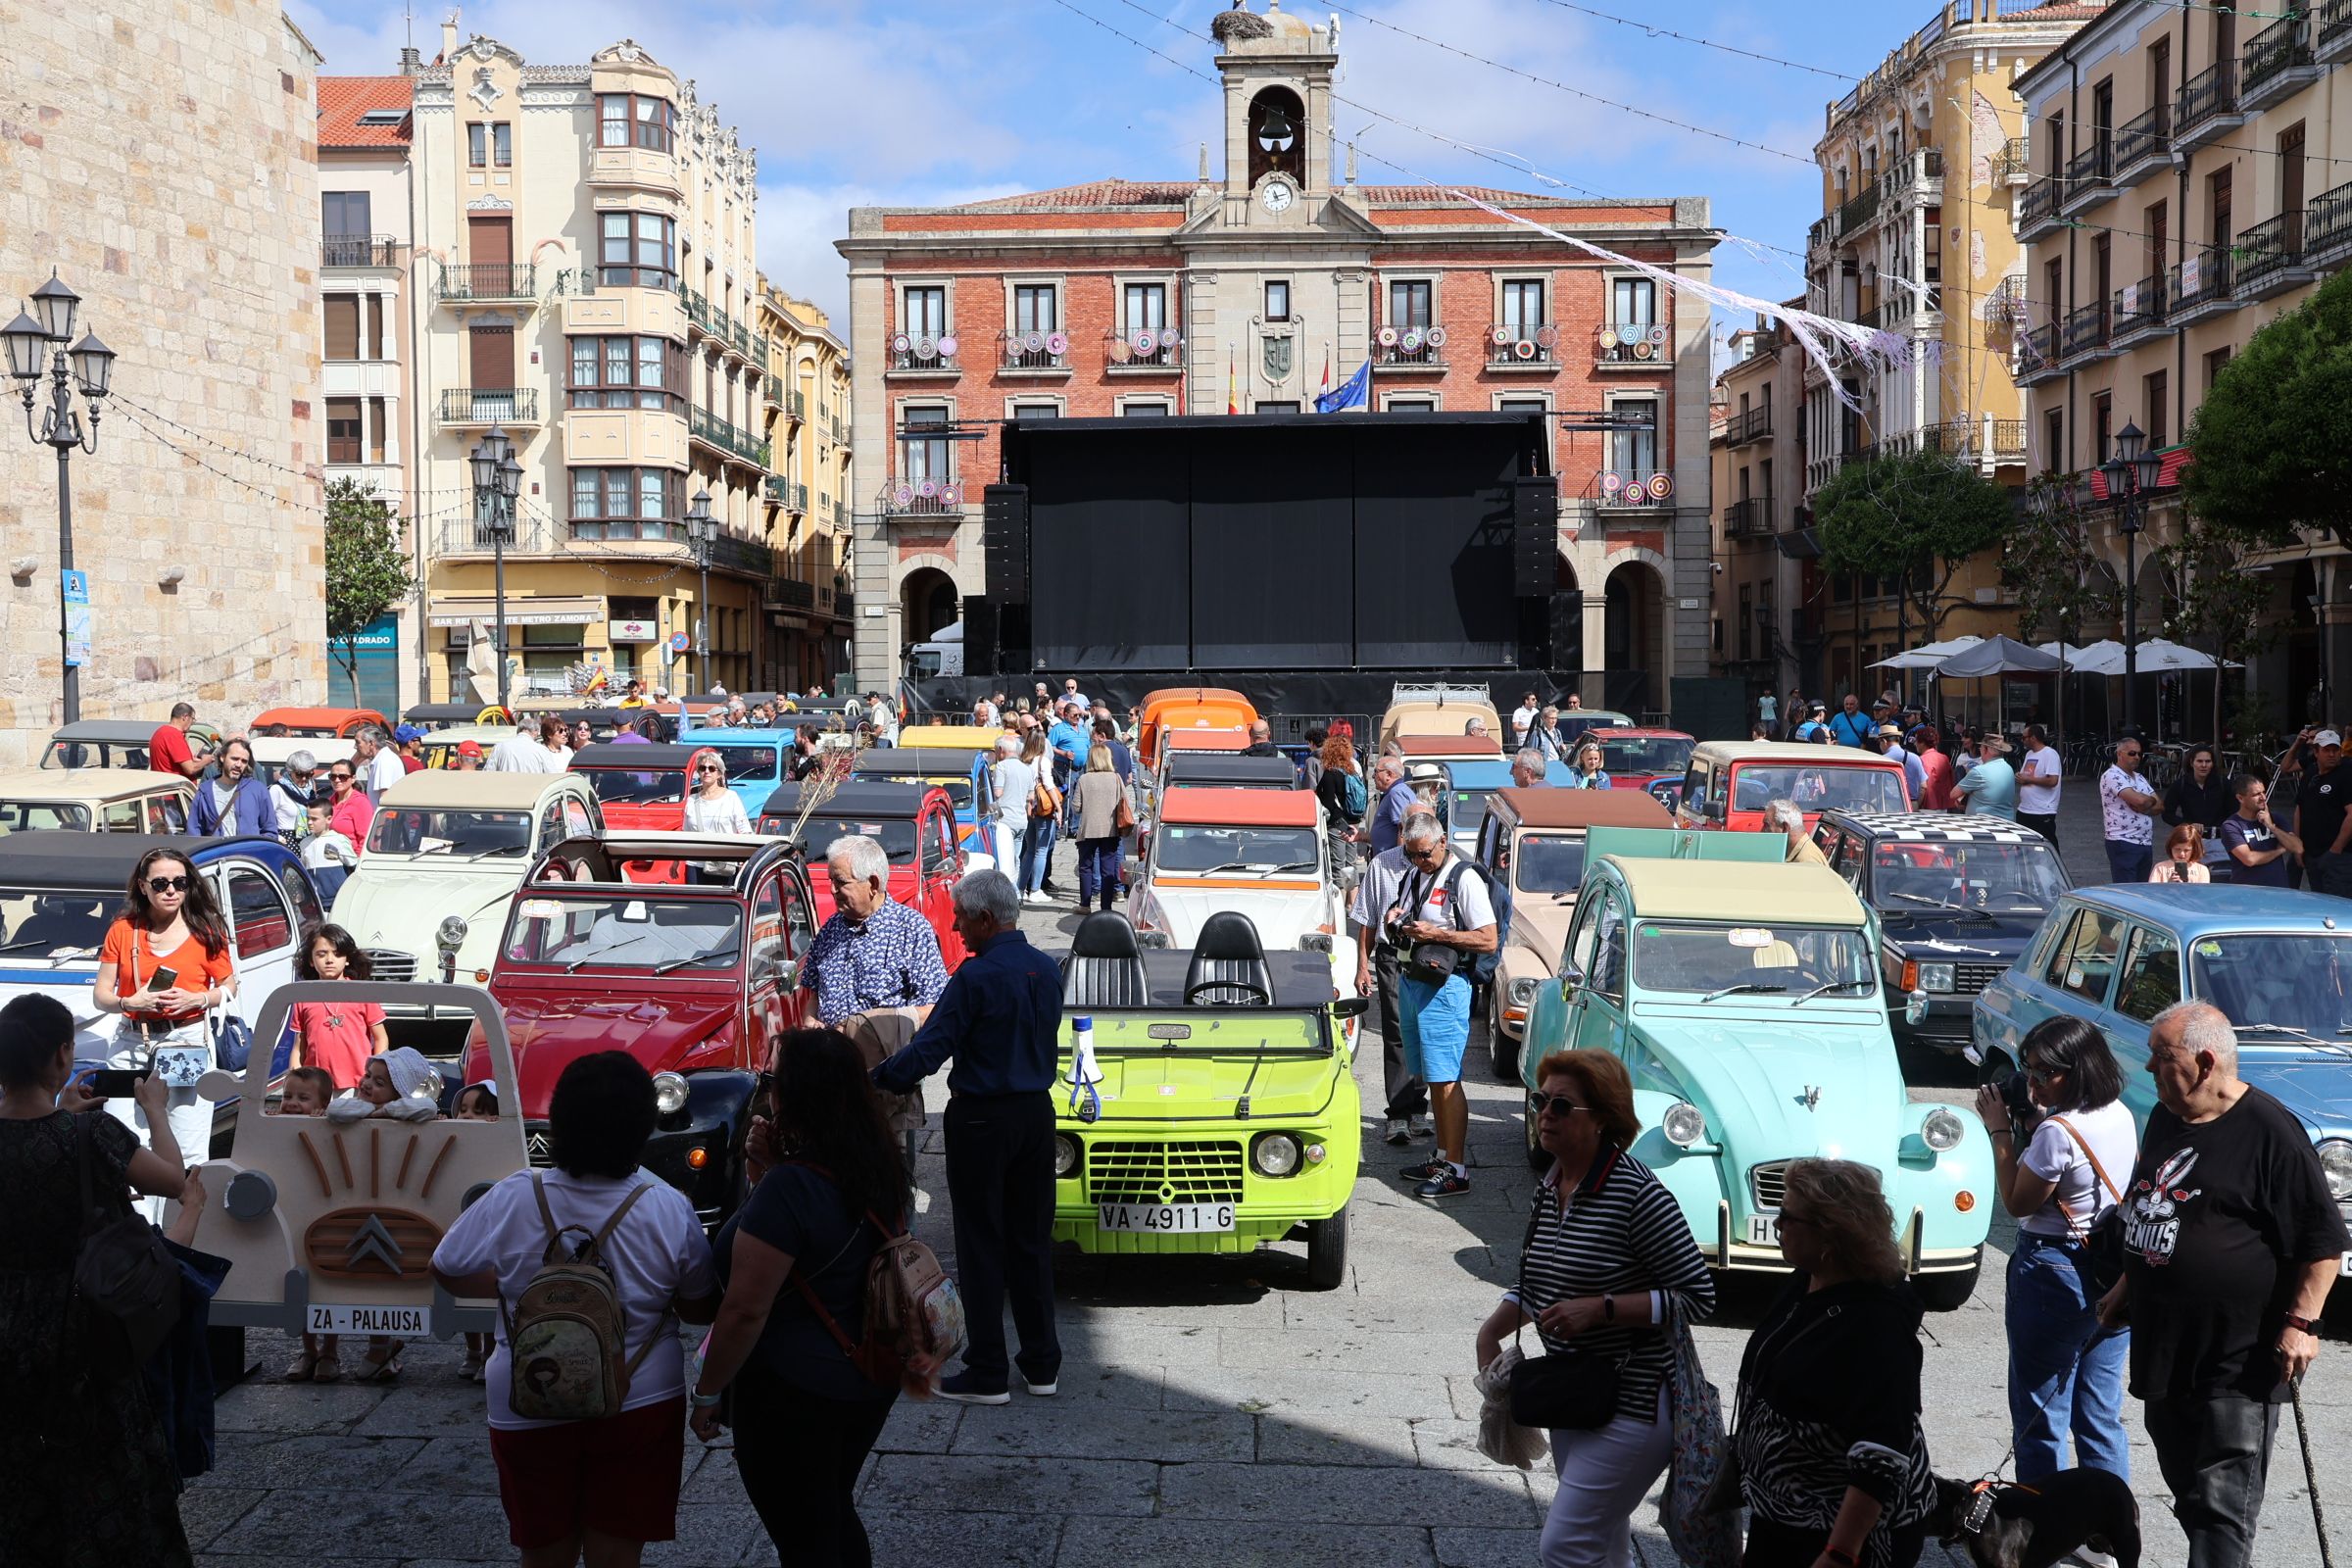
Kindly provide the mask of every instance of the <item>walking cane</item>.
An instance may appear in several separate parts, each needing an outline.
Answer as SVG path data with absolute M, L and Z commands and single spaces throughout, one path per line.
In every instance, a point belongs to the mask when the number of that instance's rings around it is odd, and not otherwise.
M 2290 1389 L 2300 1448 L 2306 1474 L 2323 1568 L 2333 1568 L 2331 1551 L 2307 1423 L 2300 1391 L 2300 1379 L 2290 1381 Z

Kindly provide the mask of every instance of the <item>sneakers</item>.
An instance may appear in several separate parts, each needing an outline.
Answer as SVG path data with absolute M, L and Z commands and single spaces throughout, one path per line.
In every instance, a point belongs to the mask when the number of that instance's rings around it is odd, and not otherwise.
M 1023 903 L 1032 906 L 1046 906 L 1054 903 L 1053 897 L 1040 888 L 1027 893 L 1023 898 Z
M 1399 1174 L 1402 1179 L 1409 1181 L 1426 1181 L 1433 1180 L 1448 1172 L 1450 1168 L 1446 1161 L 1434 1157 L 1426 1161 L 1400 1168 Z
M 1454 1173 L 1450 1166 L 1441 1164 L 1439 1173 L 1432 1176 L 1415 1189 L 1414 1197 L 1425 1199 L 1437 1199 L 1465 1195 L 1470 1189 L 1470 1183 L 1466 1175 Z
M 1039 1382 L 1032 1380 L 1024 1373 L 1022 1377 L 1022 1387 L 1029 1396 L 1039 1397 L 1052 1397 L 1057 1394 L 1057 1381 Z M 2114 1568 L 2111 1562 L 2107 1568 Z
M 1002 1387 L 991 1390 L 982 1386 L 975 1374 L 967 1368 L 943 1377 L 935 1390 L 939 1397 L 961 1403 L 984 1405 L 1004 1405 L 1009 1403 L 1009 1392 Z
M 1434 1120 L 1430 1113 L 1423 1112 L 1411 1115 L 1408 1120 L 1409 1137 L 1416 1139 L 1434 1137 Z
M 1383 1137 L 1388 1144 L 1396 1146 L 1404 1145 L 1410 1140 L 1406 1119 L 1398 1117 L 1391 1116 L 1386 1119 Z

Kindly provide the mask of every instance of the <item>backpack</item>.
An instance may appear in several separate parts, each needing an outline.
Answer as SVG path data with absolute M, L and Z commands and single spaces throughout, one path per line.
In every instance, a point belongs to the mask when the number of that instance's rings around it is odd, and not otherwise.
M 1488 868 L 1457 854 L 1454 872 L 1448 877 L 1448 915 L 1459 929 L 1464 929 L 1459 912 L 1459 881 L 1464 874 L 1477 875 L 1484 884 L 1495 915 L 1496 943 L 1494 950 L 1482 953 L 1463 953 L 1459 972 L 1474 986 L 1487 986 L 1493 983 L 1503 948 L 1507 942 L 1511 906 L 1508 886 Z
M 963 1348 L 968 1339 L 964 1306 L 957 1290 L 931 1249 L 903 1230 L 895 1232 L 868 1208 L 863 1216 L 884 1238 L 866 1268 L 860 1339 L 853 1342 L 816 1296 L 807 1277 L 796 1267 L 792 1281 L 807 1305 L 864 1378 L 879 1387 L 901 1386 L 908 1380 L 911 1362 L 941 1366 Z
M 617 1291 L 602 1252 L 605 1245 L 646 1187 L 635 1186 L 601 1228 L 591 1235 L 580 1226 L 559 1227 L 552 1214 L 540 1176 L 534 1172 L 530 1181 L 549 1237 L 541 1265 L 519 1293 L 506 1319 L 510 1356 L 510 1404 L 514 1416 L 534 1420 L 592 1420 L 621 1414 L 633 1374 L 662 1336 L 659 1324 L 635 1356 L 624 1358 L 625 1327 Z M 564 1236 L 578 1231 L 583 1239 L 566 1253 Z
M 1352 817 L 1360 819 L 1369 808 L 1368 788 L 1360 772 L 1350 771 L 1344 774 L 1343 796 L 1347 812 Z

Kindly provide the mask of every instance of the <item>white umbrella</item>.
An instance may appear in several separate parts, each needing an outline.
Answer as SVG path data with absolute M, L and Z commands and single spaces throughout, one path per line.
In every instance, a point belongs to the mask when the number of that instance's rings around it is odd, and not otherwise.
M 2103 639 L 2079 650 L 2068 658 L 2069 666 L 2079 674 L 2107 676 L 2122 674 L 2124 669 L 2124 647 L 2114 639 Z
M 1960 637 L 1927 644 L 1875 662 L 1866 667 L 1905 670 L 1936 668 L 1946 659 L 1983 641 L 1978 635 L 1966 635 Z
M 2141 672 L 2170 672 L 2193 670 L 2211 671 L 2217 663 L 2211 655 L 2163 639 L 2152 639 L 2138 645 L 2134 661 L 2136 669 Z M 2230 667 L 2239 667 L 2232 662 Z

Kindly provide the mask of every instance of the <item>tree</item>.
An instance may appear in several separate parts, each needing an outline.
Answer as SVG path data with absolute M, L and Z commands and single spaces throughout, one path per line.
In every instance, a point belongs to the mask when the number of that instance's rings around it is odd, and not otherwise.
M 2316 290 L 2300 307 L 2263 326 L 2217 375 L 2187 433 L 2192 459 L 2181 479 L 2187 509 L 2223 537 L 2253 546 L 2278 547 L 2296 543 L 2298 528 L 2316 530 L 2352 549 L 2352 273 L 2338 272 Z
M 357 639 L 383 613 L 415 593 L 418 585 L 409 570 L 393 506 L 350 478 L 337 478 L 326 485 L 325 561 L 327 634 L 331 645 L 337 646 L 357 706 Z
M 2263 622 L 2275 589 L 2269 577 L 2249 570 L 2255 547 L 2238 531 L 2220 528 L 2194 513 L 2184 514 L 2180 540 L 2151 550 L 2147 564 L 2164 589 L 2163 634 L 2173 640 L 2211 651 L 2219 661 L 2242 662 L 2245 657 L 2269 645 L 2278 629 Z M 2216 671 L 2213 688 L 2217 735 L 2221 732 L 2223 697 L 2221 670 Z
M 1966 560 L 2000 543 L 2012 528 L 2013 511 L 2008 491 L 1964 463 L 1944 454 L 1919 451 L 1852 464 L 1840 470 L 1815 497 L 1814 508 L 1824 568 L 1835 574 L 1892 578 L 1930 642 L 1936 640 L 1943 617 L 1958 601 L 1947 590 Z
M 2045 475 L 2029 486 L 2028 516 L 2002 540 L 2001 578 L 2015 595 L 2021 638 L 2033 642 L 2052 635 L 2072 646 L 2082 646 L 2085 623 L 2104 623 L 2120 613 L 2121 582 L 2114 564 L 2093 545 L 2099 530 L 2098 518 L 2080 504 L 2079 487 L 2054 475 Z

